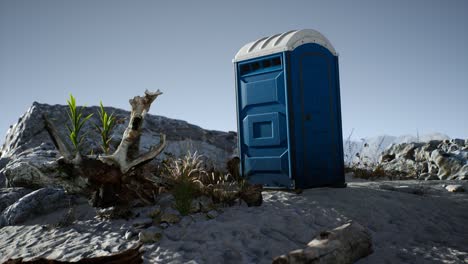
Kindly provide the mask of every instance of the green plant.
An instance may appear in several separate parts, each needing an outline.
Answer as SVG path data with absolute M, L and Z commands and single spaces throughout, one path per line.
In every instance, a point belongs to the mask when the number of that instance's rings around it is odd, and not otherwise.
M 115 118 L 113 113 L 109 115 L 105 110 L 101 100 L 100 103 L 100 108 L 99 115 L 101 123 L 99 127 L 99 125 L 95 125 L 95 126 L 99 133 L 101 138 L 101 147 L 104 153 L 108 155 L 110 148 L 110 142 L 112 138 L 110 134 L 115 125 Z
M 196 195 L 197 191 L 197 189 L 195 185 L 187 178 L 180 180 L 174 187 L 172 191 L 175 199 L 175 207 L 181 214 L 182 215 L 188 215 L 190 211 L 192 202 Z
M 208 172 L 204 167 L 202 156 L 196 153 L 192 154 L 189 152 L 183 157 L 178 159 L 171 157 L 167 160 L 163 161 L 166 170 L 161 174 L 167 187 L 172 190 L 175 200 L 175 207 L 183 216 L 190 212 L 191 203 L 193 199 L 201 195 L 205 195 L 211 198 L 215 203 L 219 203 L 231 205 L 240 197 L 240 193 L 248 188 L 248 183 L 242 178 L 237 179 L 232 175 L 213 170 Z
M 90 119 L 93 114 L 88 115 L 83 117 L 83 113 L 84 107 L 77 109 L 75 96 L 74 98 L 72 94 L 70 94 L 70 98 L 67 101 L 69 109 L 68 114 L 69 119 L 71 123 L 71 126 L 66 125 L 69 131 L 69 137 L 75 149 L 75 152 L 79 152 L 82 141 L 85 135 L 80 135 L 81 128 L 83 127 L 84 123 Z
M 203 162 L 200 155 L 198 155 L 196 151 L 193 155 L 189 151 L 183 158 L 173 159 L 165 163 L 165 182 L 172 190 L 175 200 L 175 208 L 183 215 L 187 215 L 190 210 L 192 200 L 200 193 L 200 186 L 196 183 L 201 174 L 206 174 L 202 166 Z

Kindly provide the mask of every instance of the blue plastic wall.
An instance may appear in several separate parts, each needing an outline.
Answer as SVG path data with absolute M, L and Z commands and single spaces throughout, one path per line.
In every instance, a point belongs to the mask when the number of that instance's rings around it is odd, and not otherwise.
M 338 58 L 318 44 L 304 44 L 294 50 L 235 63 L 239 146 L 239 154 L 241 161 L 241 173 L 252 183 L 274 188 L 306 188 L 333 185 L 340 185 L 344 183 L 343 145 L 342 138 L 338 64 Z

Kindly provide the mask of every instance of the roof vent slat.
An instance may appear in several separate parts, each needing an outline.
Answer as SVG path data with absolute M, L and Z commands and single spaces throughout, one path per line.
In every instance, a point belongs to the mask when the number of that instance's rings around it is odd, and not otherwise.
M 298 31 L 296 30 L 292 30 L 287 32 L 286 32 L 280 35 L 273 45 L 273 46 L 277 46 L 281 41 L 284 37 L 292 33 Z
M 260 39 L 253 43 L 252 45 L 248 50 L 248 52 L 250 52 L 255 49 L 256 46 L 262 41 L 268 38 L 266 37 L 264 37 Z

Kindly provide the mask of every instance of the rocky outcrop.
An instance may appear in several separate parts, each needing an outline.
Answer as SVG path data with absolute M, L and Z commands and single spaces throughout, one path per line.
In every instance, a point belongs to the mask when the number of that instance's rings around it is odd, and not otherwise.
M 9 206 L 13 204 L 17 201 L 22 197 L 31 192 L 31 190 L 24 188 L 19 187 L 21 188 L 6 188 L 0 189 L 0 213 Z
M 6 179 L 7 185 L 37 188 L 48 186 L 62 187 L 70 191 L 79 190 L 88 183 L 79 176 L 74 182 L 64 178 L 68 177 L 66 172 L 59 170 L 58 161 L 59 154 L 45 128 L 42 116 L 45 112 L 59 130 L 58 132 L 62 138 L 68 138 L 66 124 L 68 123 L 67 106 L 42 104 L 35 102 L 21 118 L 8 130 L 5 142 L 0 150 L 0 184 L 2 184 L 2 174 Z M 225 168 L 227 160 L 235 154 L 237 136 L 235 132 L 225 132 L 206 130 L 181 120 L 177 120 L 148 114 L 145 119 L 140 145 L 140 151 L 146 151 L 159 142 L 160 133 L 166 134 L 167 146 L 163 154 L 158 157 L 159 160 L 164 159 L 168 152 L 177 157 L 185 154 L 189 151 L 197 151 L 206 158 L 207 164 L 221 170 Z M 83 129 L 87 134 L 83 142 L 82 153 L 88 155 L 101 153 L 100 146 L 100 137 L 93 124 L 99 124 L 98 107 L 85 107 L 83 115 L 94 113 L 93 117 L 84 125 Z M 116 127 L 112 130 L 111 152 L 117 147 L 121 140 L 124 131 L 128 124 L 129 111 L 107 107 L 104 109 L 116 117 Z
M 24 196 L 14 203 L 6 208 L 0 216 L 0 227 L 4 225 L 15 225 L 26 221 L 37 215 L 47 214 L 54 211 L 59 208 L 65 208 L 71 205 L 72 201 L 72 197 L 67 195 L 62 189 L 50 188 L 42 188 Z
M 450 140 L 434 140 L 424 143 L 405 143 L 393 145 L 383 152 L 379 159 L 379 164 L 383 170 L 394 173 L 397 172 L 413 177 L 418 176 L 428 180 L 432 179 L 451 180 L 468 180 L 468 140 L 456 139 Z

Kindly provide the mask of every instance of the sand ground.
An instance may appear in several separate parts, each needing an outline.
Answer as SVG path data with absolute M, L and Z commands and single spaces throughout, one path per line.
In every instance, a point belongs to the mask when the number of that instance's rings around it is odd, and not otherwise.
M 468 263 L 468 193 L 450 193 L 441 186 L 452 182 L 442 181 L 389 181 L 375 182 L 351 181 L 345 189 L 320 188 L 305 190 L 301 195 L 280 191 L 264 191 L 264 205 L 257 207 L 235 206 L 223 209 L 216 218 L 208 220 L 203 213 L 184 217 L 181 222 L 161 231 L 163 236 L 160 242 L 143 246 L 145 263 L 270 263 L 274 257 L 305 246 L 318 232 L 338 226 L 349 220 L 355 220 L 369 229 L 373 237 L 374 253 L 357 263 Z M 22 257 L 28 259 L 40 257 L 72 261 L 85 257 L 110 254 L 137 244 L 137 236 L 129 240 L 124 239 L 125 232 L 134 229 L 133 224 L 147 221 L 147 213 L 154 209 L 150 207 L 136 209 L 141 217 L 127 221 L 123 220 L 103 221 L 96 219 L 94 209 L 84 203 L 76 208 L 77 220 L 70 227 L 54 228 L 47 225 L 60 219 L 66 210 L 39 217 L 19 226 L 8 226 L 0 229 L 0 263 L 8 259 Z M 455 182 L 464 185 L 468 191 L 468 182 Z

